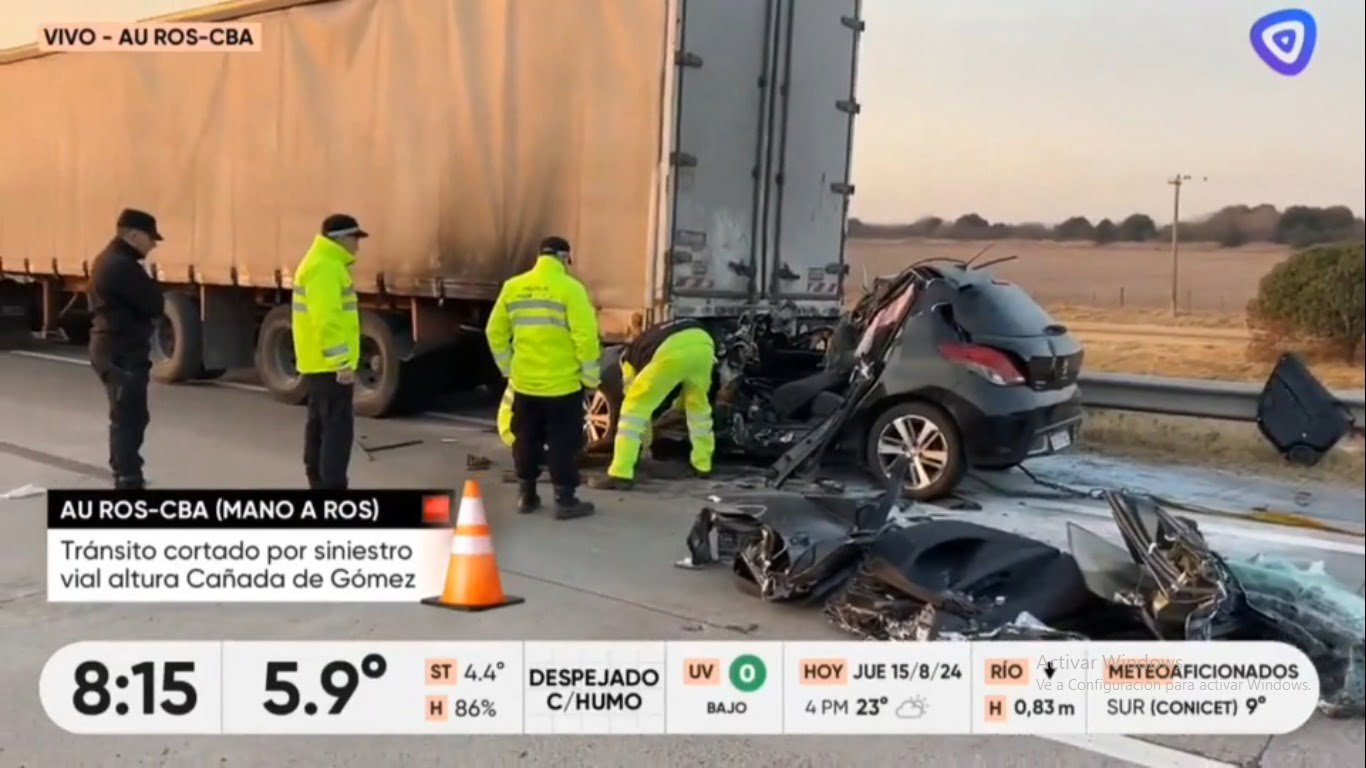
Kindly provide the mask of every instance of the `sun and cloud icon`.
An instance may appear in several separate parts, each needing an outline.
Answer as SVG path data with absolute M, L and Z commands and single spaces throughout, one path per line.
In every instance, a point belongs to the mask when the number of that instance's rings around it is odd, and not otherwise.
M 927 703 L 924 697 L 917 696 L 911 696 L 900 703 L 895 711 L 896 717 L 903 719 L 917 719 L 924 716 L 927 710 Z

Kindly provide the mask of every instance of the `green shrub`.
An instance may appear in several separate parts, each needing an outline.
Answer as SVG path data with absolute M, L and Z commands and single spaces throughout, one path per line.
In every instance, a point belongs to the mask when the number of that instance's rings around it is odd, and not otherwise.
M 1361 242 L 1315 246 L 1298 252 L 1272 269 L 1261 281 L 1257 296 L 1248 305 L 1248 317 L 1254 331 L 1280 341 L 1292 339 L 1315 342 L 1347 362 L 1355 362 L 1366 327 L 1366 249 Z

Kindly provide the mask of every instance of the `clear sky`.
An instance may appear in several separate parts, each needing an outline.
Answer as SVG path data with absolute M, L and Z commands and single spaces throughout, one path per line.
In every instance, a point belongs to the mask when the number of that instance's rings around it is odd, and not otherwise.
M 1306 0 L 1297 5 L 1316 15 L 1320 32 L 1314 60 L 1304 73 L 1291 79 L 1275 74 L 1253 54 L 1247 34 L 1256 17 L 1287 6 L 1266 0 L 863 0 L 867 25 L 860 65 L 860 99 L 865 107 L 856 124 L 853 215 L 876 221 L 905 221 L 932 214 L 948 217 L 974 211 L 994 221 L 1053 221 L 1075 214 L 1114 218 L 1142 210 L 1162 222 L 1169 218 L 1171 191 L 1164 179 L 1179 171 L 1210 180 L 1186 187 L 1183 208 L 1195 214 L 1233 203 L 1349 205 L 1360 214 L 1366 205 L 1366 4 L 1359 0 Z M 0 48 L 31 41 L 42 21 L 134 19 L 206 4 L 203 0 L 0 0 Z

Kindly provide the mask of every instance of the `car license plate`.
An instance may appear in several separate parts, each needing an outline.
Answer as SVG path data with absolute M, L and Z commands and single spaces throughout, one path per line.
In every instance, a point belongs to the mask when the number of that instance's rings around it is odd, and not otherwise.
M 1071 436 L 1069 430 L 1062 430 L 1052 434 L 1049 439 L 1049 443 L 1052 451 L 1056 452 L 1064 450 L 1070 446 L 1072 442 Z

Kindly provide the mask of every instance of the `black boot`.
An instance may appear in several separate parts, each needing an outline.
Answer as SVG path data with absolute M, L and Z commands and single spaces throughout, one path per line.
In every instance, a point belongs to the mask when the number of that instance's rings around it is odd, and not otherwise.
M 541 502 L 537 492 L 537 486 L 535 480 L 531 481 L 521 481 L 519 493 L 518 510 L 520 514 L 529 514 L 535 512 L 540 508 Z
M 556 509 L 553 517 L 559 520 L 565 520 L 585 517 L 594 514 L 595 508 L 592 503 L 579 500 L 575 494 L 575 489 L 571 487 L 556 488 Z

